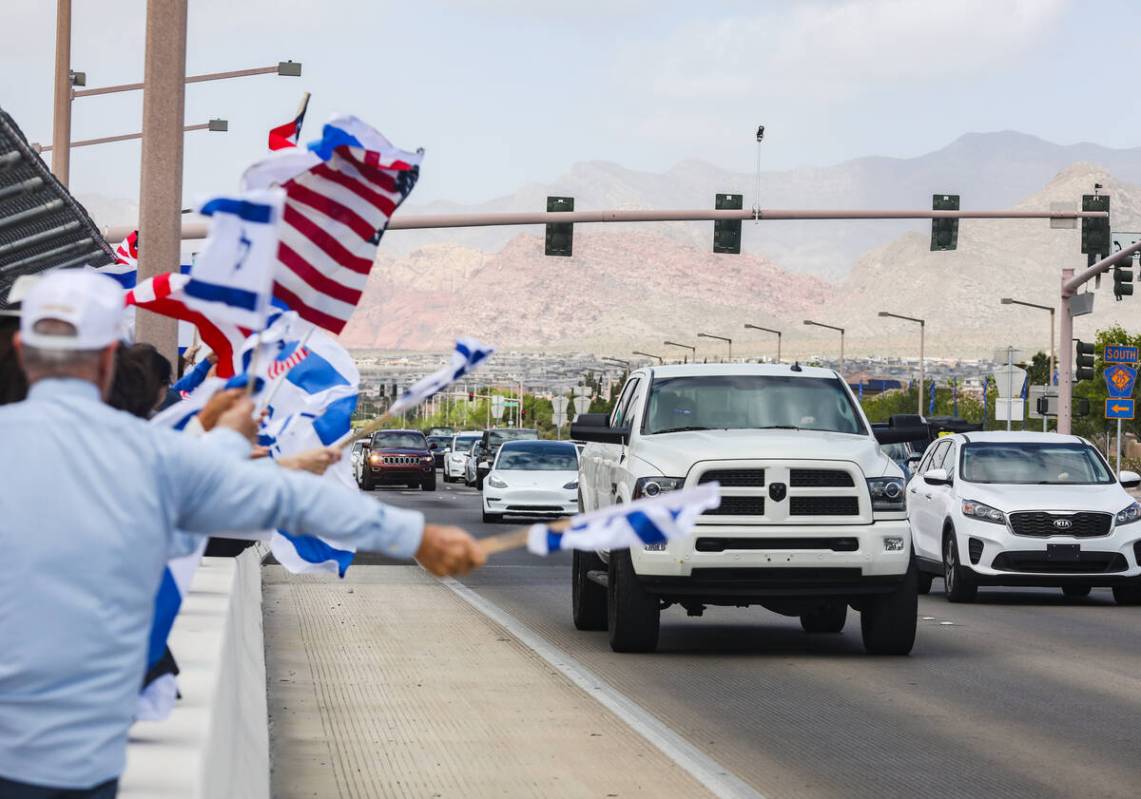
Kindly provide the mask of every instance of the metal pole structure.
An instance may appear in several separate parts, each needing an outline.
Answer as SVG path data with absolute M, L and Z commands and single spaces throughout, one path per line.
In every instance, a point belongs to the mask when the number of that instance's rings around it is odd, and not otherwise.
M 141 131 L 135 133 L 72 141 L 69 146 L 73 148 L 140 139 L 144 136 Z M 185 126 L 182 128 L 183 132 L 189 132 L 201 130 L 220 131 L 225 132 L 225 120 L 213 120 L 209 122 Z M 55 151 L 55 145 L 41 145 L 33 144 L 33 148 L 40 152 L 51 152 Z
M 685 349 L 690 350 L 696 362 L 696 347 L 680 343 L 669 341 L 663 341 L 664 345 L 672 346 Z
M 1049 338 L 1050 342 L 1048 372 L 1046 383 L 1046 394 L 1049 395 L 1049 389 L 1052 384 L 1055 365 L 1055 356 L 1054 333 L 1055 311 L 1054 307 L 1015 299 L 1007 297 L 1002 297 L 999 302 L 1004 305 L 1016 305 L 1048 311 L 1050 316 L 1050 323 Z M 1048 418 L 1043 414 L 1043 432 L 1048 431 Z
M 1117 429 L 1116 448 L 1116 467 L 1118 479 L 1120 480 L 1121 469 L 1122 437 L 1122 420 L 1119 418 L 1116 425 Z
M 52 144 L 55 151 L 51 166 L 52 172 L 65 187 L 69 184 L 69 148 L 71 125 L 72 82 L 70 61 L 71 57 L 71 0 L 57 0 L 57 13 Z
M 776 362 L 781 363 L 781 351 L 782 335 L 781 331 L 748 323 L 744 323 L 744 328 L 749 329 L 753 329 L 773 334 L 775 334 L 777 338 L 777 347 Z
M 660 365 L 664 365 L 664 359 L 662 356 L 648 353 L 640 351 L 632 351 L 631 354 L 657 359 Z
M 143 280 L 178 267 L 180 262 L 183 152 L 184 94 L 186 47 L 187 0 L 148 0 L 146 24 L 145 79 L 140 201 L 140 255 L 138 280 Z M 173 363 L 177 363 L 177 320 L 139 309 L 136 326 L 136 340 L 150 342 Z
M 727 342 L 728 346 L 728 358 L 729 362 L 732 362 L 732 339 L 727 337 L 705 333 L 698 333 L 697 336 L 700 337 L 708 338 Z
M 495 226 L 538 225 L 557 223 L 609 223 L 731 220 L 753 219 L 753 211 L 696 209 L 671 210 L 606 210 L 563 212 L 506 212 L 450 214 L 426 214 L 394 217 L 385 230 L 426 229 Z M 899 211 L 895 210 L 873 211 L 849 210 L 771 210 L 761 211 L 758 220 L 864 220 L 949 218 L 958 219 L 1056 219 L 1107 218 L 1107 212 L 1049 211 Z M 205 238 L 207 231 L 206 223 L 187 223 L 183 230 L 183 239 Z M 117 242 L 136 228 L 128 225 L 104 227 L 104 237 Z
M 925 319 L 907 316 L 881 310 L 878 314 L 879 317 L 893 318 L 916 323 L 920 326 L 919 382 L 918 387 L 918 415 L 924 416 L 923 409 L 925 377 Z
M 1012 397 L 1006 400 L 1007 404 L 1007 432 L 1012 431 L 1012 415 L 1013 399 Z M 1007 363 L 1008 369 L 1008 376 L 1013 365 L 1012 362 L 1013 350 L 1013 346 L 1008 346 L 1008 359 Z M 1013 388 L 1013 384 L 1011 381 L 1010 385 L 1011 391 Z
M 186 84 L 252 76 L 264 74 L 274 74 L 297 77 L 301 75 L 301 64 L 297 62 L 287 61 L 274 66 L 212 73 L 184 77 L 182 83 Z M 143 82 L 116 85 L 75 91 L 74 97 L 81 97 L 117 93 L 144 89 L 147 85 Z
M 804 324 L 808 326 L 816 326 L 840 332 L 840 367 L 839 371 L 842 377 L 845 366 L 845 328 L 811 320 L 804 320 Z

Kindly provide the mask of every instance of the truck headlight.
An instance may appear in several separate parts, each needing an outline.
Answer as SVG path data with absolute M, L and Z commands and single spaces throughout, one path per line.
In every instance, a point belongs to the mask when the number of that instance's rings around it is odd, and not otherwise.
M 508 487 L 506 482 L 499 477 L 495 475 L 488 478 L 488 484 L 495 488 L 503 489 Z
M 653 497 L 665 492 L 677 490 L 683 487 L 684 478 L 678 477 L 644 477 L 637 480 L 634 488 L 633 499 Z
M 906 508 L 906 500 L 903 482 L 900 478 L 892 477 L 882 477 L 867 479 L 868 488 L 871 498 L 873 511 L 890 512 L 904 512 Z
M 1002 525 L 1006 525 L 1006 517 L 1004 513 L 988 505 L 972 500 L 963 500 L 961 506 L 963 514 L 970 518 Z
M 1116 523 L 1118 526 L 1135 522 L 1141 519 L 1141 504 L 1134 502 L 1132 504 L 1116 514 Z

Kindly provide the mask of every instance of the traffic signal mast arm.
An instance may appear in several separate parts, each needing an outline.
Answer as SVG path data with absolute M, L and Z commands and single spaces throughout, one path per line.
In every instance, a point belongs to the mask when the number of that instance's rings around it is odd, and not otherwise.
M 1081 286 L 1097 276 L 1110 270 L 1118 263 L 1131 261 L 1135 253 L 1141 252 L 1141 241 L 1096 262 L 1080 273 L 1074 276 L 1074 269 L 1063 269 L 1061 289 L 1061 303 L 1059 325 L 1060 339 L 1066 346 L 1060 347 L 1058 395 L 1059 393 L 1058 433 L 1071 434 L 1072 402 L 1073 351 L 1069 344 L 1073 338 L 1073 318 L 1071 314 L 1071 300 Z

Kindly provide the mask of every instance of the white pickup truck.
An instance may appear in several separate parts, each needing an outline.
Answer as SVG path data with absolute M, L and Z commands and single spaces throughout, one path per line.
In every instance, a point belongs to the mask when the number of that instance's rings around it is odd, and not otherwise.
M 573 616 L 577 629 L 607 630 L 614 651 L 652 651 L 657 647 L 660 611 L 676 603 L 698 617 L 708 605 L 743 606 L 759 604 L 774 612 L 798 617 L 809 633 L 836 633 L 843 629 L 849 606 L 860 612 L 864 649 L 873 654 L 908 655 L 914 643 L 917 611 L 917 580 L 905 503 L 905 480 L 899 467 L 883 453 L 853 393 L 835 371 L 796 365 L 713 364 L 646 368 L 632 372 L 611 414 L 582 415 L 572 427 L 572 437 L 588 442 L 580 460 L 579 498 L 585 512 L 710 481 L 721 483 L 721 506 L 701 516 L 692 537 L 625 551 L 573 554 Z

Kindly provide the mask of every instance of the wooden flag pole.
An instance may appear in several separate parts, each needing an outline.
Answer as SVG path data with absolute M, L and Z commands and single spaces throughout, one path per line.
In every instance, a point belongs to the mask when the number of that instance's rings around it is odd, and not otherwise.
M 525 547 L 527 543 L 531 526 L 527 525 L 484 538 L 478 542 L 485 555 L 489 555 Z M 548 529 L 555 532 L 563 532 L 571 526 L 573 518 L 564 518 L 548 524 Z

